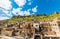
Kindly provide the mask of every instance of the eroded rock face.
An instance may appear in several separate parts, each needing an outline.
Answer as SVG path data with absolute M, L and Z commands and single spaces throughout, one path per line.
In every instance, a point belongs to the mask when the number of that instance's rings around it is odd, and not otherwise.
M 34 23 L 34 21 L 24 21 L 22 22 L 10 23 L 6 25 L 8 26 L 4 27 L 0 27 L 2 28 L 1 31 L 1 35 L 4 36 L 10 36 L 8 37 L 18 36 L 22 37 L 26 36 L 31 38 L 32 36 L 33 38 L 34 32 L 35 30 L 33 29 L 35 29 L 33 25 Z M 13 39 L 14 39 L 14 38 L 13 37 Z
M 40 34 L 47 35 L 51 35 L 49 34 L 54 35 L 56 35 L 56 32 L 54 31 L 52 31 L 52 25 L 51 27 L 50 22 L 44 21 L 24 21 L 22 22 L 10 23 L 6 24 L 6 26 L 5 27 L 1 27 L 1 32 L 0 30 L 2 37 L 4 35 L 9 37 L 15 37 L 15 36 L 19 37 L 23 37 L 28 36 L 29 38 L 33 38 L 35 34 L 36 35 L 39 35 L 40 37 Z M 14 39 L 16 38 L 12 38 Z M 53 23 L 53 22 L 52 21 L 52 23 Z

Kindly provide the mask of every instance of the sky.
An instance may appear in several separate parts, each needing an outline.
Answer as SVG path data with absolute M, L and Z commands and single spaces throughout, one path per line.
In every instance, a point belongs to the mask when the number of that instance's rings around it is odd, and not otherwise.
M 60 0 L 0 0 L 0 20 L 3 20 L 11 18 L 11 17 L 19 15 L 24 16 L 35 14 L 50 14 L 54 12 L 60 12 Z

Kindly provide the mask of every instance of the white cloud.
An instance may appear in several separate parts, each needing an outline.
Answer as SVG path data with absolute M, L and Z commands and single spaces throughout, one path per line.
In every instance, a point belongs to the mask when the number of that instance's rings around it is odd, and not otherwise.
M 9 19 L 8 17 L 0 17 L 0 20 L 4 20 Z
M 25 14 L 25 16 L 30 15 L 30 12 L 28 11 L 21 11 L 17 13 L 19 14 L 18 15 L 24 16 Z
M 18 15 L 20 12 L 21 8 L 17 8 L 16 10 L 15 7 L 12 11 L 12 12 L 14 15 Z
M 24 16 L 24 12 L 22 11 L 21 11 L 17 14 L 23 16 Z
M 12 13 L 15 15 L 19 15 L 23 16 L 26 15 L 30 15 L 29 9 L 30 10 L 29 8 L 27 11 L 21 11 L 21 8 L 16 8 L 18 9 L 13 9 Z
M 37 6 L 33 8 L 32 9 L 33 12 L 37 12 Z
M 8 12 L 10 11 L 4 10 L 2 11 L 8 16 L 12 16 L 11 13 Z
M 8 16 L 12 16 L 10 11 L 10 14 L 8 10 L 3 10 L 5 9 L 0 8 L 1 11 L 0 12 L 4 12 L 2 13 L 5 14 Z
M 33 8 L 32 8 L 33 13 L 30 13 L 30 11 L 31 9 L 29 9 L 25 11 L 21 11 L 21 8 L 17 8 L 17 9 L 14 8 L 12 12 L 14 15 L 19 15 L 23 16 L 26 15 L 24 16 L 35 14 L 36 11 L 37 13 L 37 6 Z
M 0 7 L 6 9 L 6 10 L 10 10 L 12 8 L 11 3 L 9 0 L 0 0 Z
M 16 4 L 19 4 L 17 5 L 21 6 L 25 5 L 26 1 L 27 0 L 15 0 Z
M 15 14 L 21 10 L 18 8 L 17 9 L 13 8 L 12 13 L 15 15 L 17 15 Z
M 24 15 L 27 15 L 25 16 L 30 15 L 30 12 L 28 11 L 24 11 Z

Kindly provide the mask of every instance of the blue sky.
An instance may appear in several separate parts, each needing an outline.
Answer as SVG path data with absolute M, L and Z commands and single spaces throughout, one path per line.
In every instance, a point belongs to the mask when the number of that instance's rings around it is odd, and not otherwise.
M 11 16 L 19 15 L 23 16 L 35 14 L 50 14 L 54 12 L 60 12 L 60 0 L 0 0 L 0 16 L 1 20 L 9 18 L 13 17 Z

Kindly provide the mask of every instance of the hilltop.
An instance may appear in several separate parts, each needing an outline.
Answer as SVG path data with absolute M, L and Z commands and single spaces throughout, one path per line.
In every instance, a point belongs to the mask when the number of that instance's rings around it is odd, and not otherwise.
M 37 20 L 44 20 L 48 21 L 54 19 L 55 18 L 59 18 L 60 16 L 60 12 L 55 12 L 55 13 L 47 15 L 46 14 L 34 15 L 23 16 L 17 15 L 19 16 L 14 16 L 10 19 L 7 20 L 7 22 L 11 23 L 12 22 L 16 22 L 23 21 L 27 20 L 27 21 L 36 19 Z
M 36 20 L 34 19 L 38 20 L 43 21 L 41 20 L 49 21 L 55 18 L 59 18 L 60 16 L 60 12 L 54 12 L 56 13 L 45 15 L 47 14 L 43 14 L 33 15 L 23 16 L 17 15 L 19 16 L 13 16 L 12 18 L 5 20 L 0 21 L 0 23 L 7 23 L 16 22 L 27 21 L 32 20 Z

